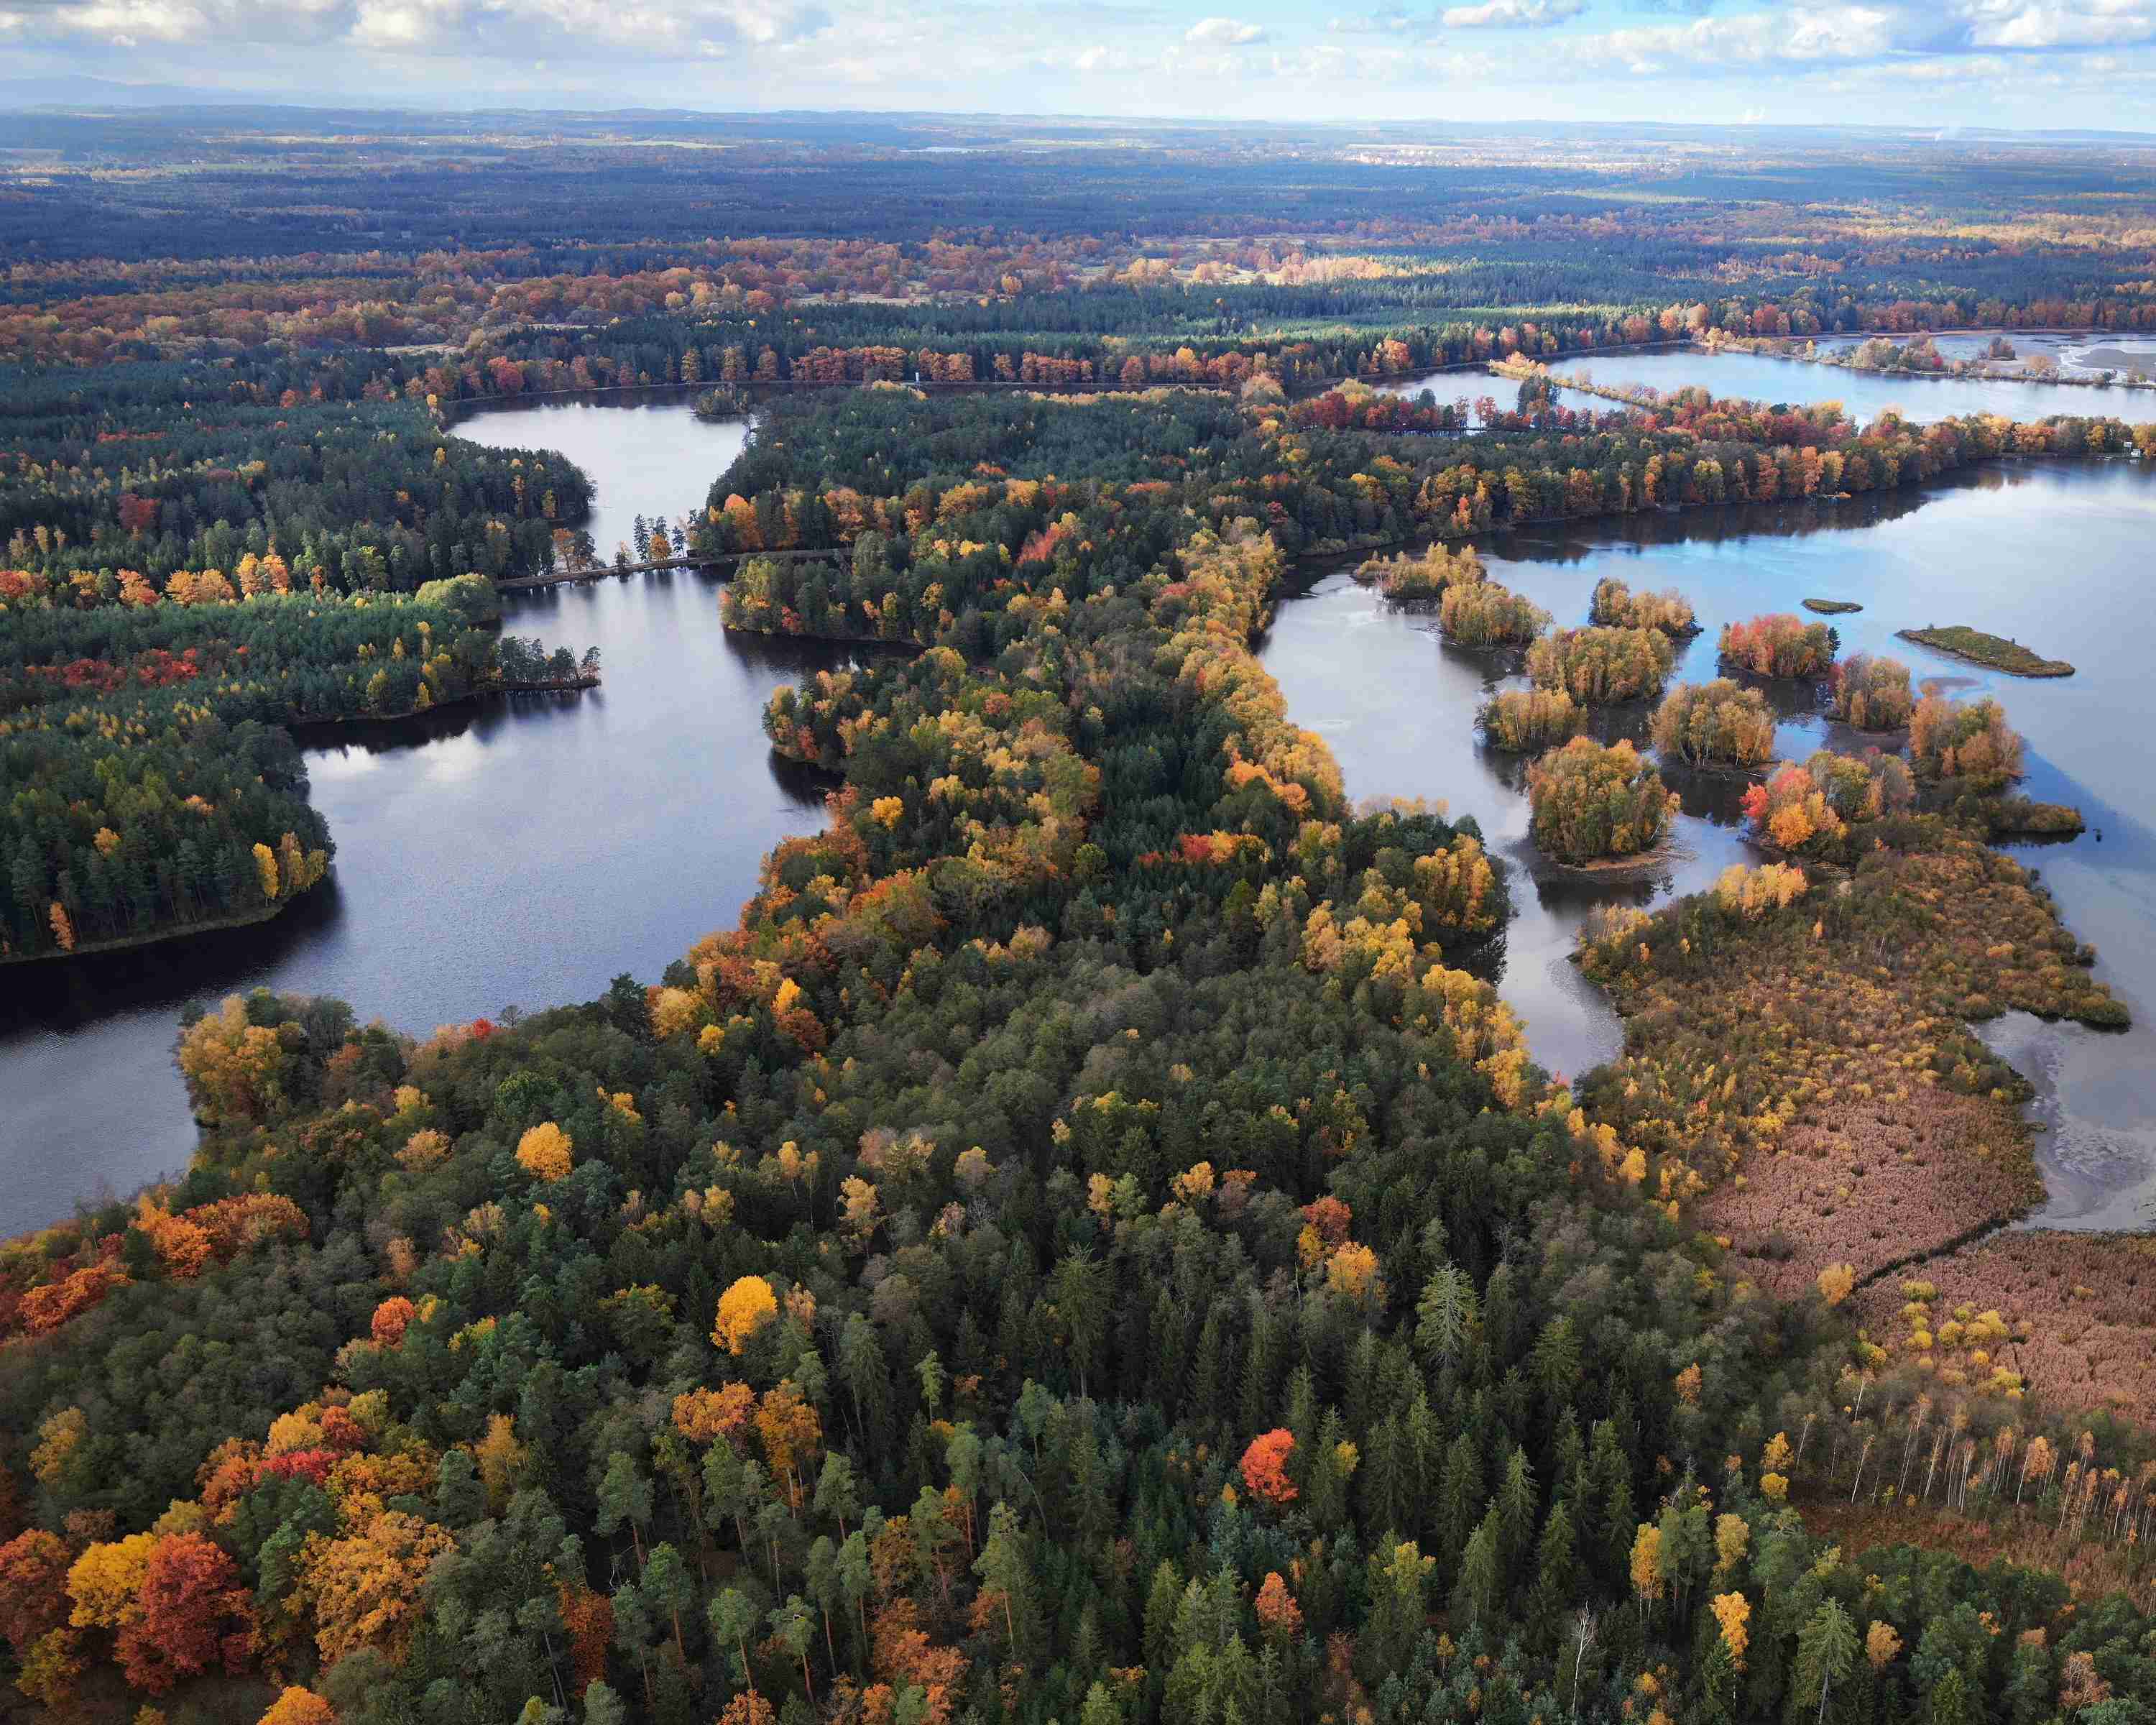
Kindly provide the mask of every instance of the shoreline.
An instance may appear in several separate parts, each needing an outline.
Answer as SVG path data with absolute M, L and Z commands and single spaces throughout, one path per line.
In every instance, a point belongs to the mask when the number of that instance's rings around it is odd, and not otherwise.
M 576 693 L 602 685 L 603 679 L 598 673 L 581 674 L 566 681 L 524 681 L 498 683 L 435 703 L 426 708 L 411 708 L 389 714 L 359 714 L 288 718 L 282 721 L 285 728 L 295 733 L 330 732 L 341 727 L 397 724 L 475 706 L 493 698 L 525 693 Z
M 0 968 L 116 954 L 189 937 L 254 926 L 274 921 L 315 888 L 309 887 L 299 893 L 274 901 L 256 911 L 216 918 L 172 925 L 162 928 L 89 942 L 79 942 L 72 947 L 36 952 L 0 955 Z
M 114 954 L 206 934 L 255 926 L 275 920 L 312 887 L 249 912 L 175 924 L 92 942 L 78 942 L 73 947 L 0 955 L 0 968 L 43 963 Z M 300 742 L 307 732 L 326 733 L 342 728 L 377 725 L 396 725 L 479 704 L 482 700 L 520 693 L 573 693 L 599 685 L 600 678 L 595 675 L 568 683 L 520 683 L 489 687 L 424 710 L 413 709 L 391 715 L 357 715 L 313 718 L 286 718 L 281 724 Z
M 2108 378 L 2061 372 L 2051 377 L 1992 370 L 1912 369 L 1852 364 L 1824 352 L 1810 354 L 1726 340 L 1698 344 L 1706 353 L 1728 352 L 1844 371 L 1858 376 L 1954 382 L 1995 382 L 2041 386 L 2056 384 L 2088 388 L 2100 392 L 2122 391 L 2129 393 L 2156 393 L 2156 381 L 2138 383 L 2118 374 Z M 2117 335 L 2117 331 L 1928 330 L 1902 332 L 1876 331 L 1864 335 L 1840 332 L 1829 339 L 1893 340 L 1897 334 L 1903 337 L 1898 346 L 1919 339 L 1989 335 L 2056 336 Z M 2156 353 L 2149 357 L 2151 378 L 2156 380 Z M 1788 341 L 1799 338 L 1774 337 L 1769 341 Z M 2102 367 L 2116 373 L 2119 367 Z

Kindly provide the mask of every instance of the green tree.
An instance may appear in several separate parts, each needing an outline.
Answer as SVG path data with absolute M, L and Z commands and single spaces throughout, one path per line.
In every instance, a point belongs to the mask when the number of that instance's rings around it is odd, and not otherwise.
M 723 1589 L 710 1603 L 706 1615 L 715 1640 L 733 1650 L 738 1659 L 741 1681 L 752 1697 L 756 1693 L 753 1670 L 749 1660 L 748 1636 L 755 1631 L 759 1619 L 756 1609 L 747 1595 L 736 1588 Z
M 984 1588 L 994 1595 L 1000 1606 L 1011 1658 L 1018 1660 L 1027 1658 L 1039 1640 L 1038 1612 L 1034 1603 L 1033 1573 L 1017 1517 L 1007 1504 L 998 1502 L 990 1512 L 988 1536 L 973 1567 Z
M 1846 1675 L 1857 1653 L 1858 1636 L 1852 1620 L 1838 1601 L 1830 1599 L 1820 1604 L 1799 1635 L 1795 1694 L 1808 1701 L 1817 1692 L 1817 1721 L 1823 1722 L 1831 1685 Z
M 616 1450 L 609 1455 L 597 1491 L 594 1529 L 603 1538 L 611 1538 L 625 1525 L 630 1532 L 639 1571 L 645 1563 L 641 1532 L 649 1520 L 653 1507 L 653 1483 L 626 1452 Z
M 805 1689 L 813 1699 L 814 1686 L 808 1655 L 814 1629 L 814 1614 L 798 1594 L 793 1594 L 767 1615 L 773 1639 L 800 1662 Z

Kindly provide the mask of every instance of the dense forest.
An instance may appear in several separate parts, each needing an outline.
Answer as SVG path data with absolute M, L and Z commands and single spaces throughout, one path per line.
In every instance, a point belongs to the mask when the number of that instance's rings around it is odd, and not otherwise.
M 449 428 L 459 402 L 614 382 L 760 385 L 757 434 L 686 518 L 696 554 L 747 554 L 722 601 L 734 627 L 905 644 L 772 696 L 772 748 L 830 774 L 826 826 L 773 850 L 738 922 L 593 1001 L 417 1034 L 266 991 L 189 1009 L 176 1050 L 202 1137 L 187 1174 L 0 1247 L 0 1638 L 14 1691 L 44 1716 L 171 1725 L 987 1725 L 1556 1724 L 2134 1725 L 2156 1716 L 2156 1434 L 1952 1248 L 2029 1202 L 2025 1086 L 1969 1028 L 2004 1004 L 2106 1024 L 2123 1015 L 2026 869 L 1987 845 L 2023 752 L 1999 703 L 1912 697 L 1906 673 L 1792 617 L 1737 626 L 1723 645 L 1740 675 L 1809 676 L 1846 719 L 1912 747 L 1766 767 L 1773 729 L 1750 683 L 1678 686 L 1650 722 L 1661 762 L 1763 768 L 1745 805 L 1767 860 L 1655 915 L 1616 911 L 1589 926 L 1580 966 L 1626 1017 L 1620 1055 L 1568 1086 L 1538 1067 L 1487 973 L 1504 947 L 1509 884 L 1471 812 L 1348 799 L 1324 740 L 1301 728 L 1253 650 L 1301 555 L 1419 548 L 1363 566 L 1383 594 L 1523 658 L 1537 687 L 1492 700 L 1482 727 L 1525 766 L 1536 841 L 1555 865 L 1624 864 L 1661 841 L 1673 801 L 1648 752 L 1580 734 L 1613 704 L 1659 697 L 1692 614 L 1682 595 L 1598 592 L 1592 627 L 1563 629 L 1486 578 L 1475 538 L 1543 519 L 1906 489 L 2003 454 L 2065 459 L 2156 446 L 2156 428 L 2099 418 L 1911 425 L 1694 396 L 1580 413 L 1535 385 L 1476 413 L 1369 387 L 1453 350 L 1414 290 L 1386 302 L 1419 334 L 1253 331 L 1265 294 L 1383 293 L 1384 270 L 1290 271 L 1268 224 L 1313 212 L 1430 248 L 1453 213 L 1357 206 L 1352 162 L 1297 182 L 1254 160 L 1189 201 L 1187 159 L 1142 162 L 1116 246 L 1069 227 L 1098 183 L 1065 165 L 1030 193 L 997 162 L 967 181 L 982 232 L 947 239 L 894 196 L 884 233 L 819 237 L 918 165 L 852 159 L 767 177 L 771 239 L 710 241 L 711 217 L 619 195 L 670 175 L 583 139 L 502 193 L 484 167 L 424 209 L 427 136 L 374 139 L 404 172 L 294 181 L 292 213 L 245 210 L 214 165 L 186 180 L 198 244 L 116 178 L 57 171 L 0 228 L 40 249 L 8 290 L 24 309 L 141 295 L 145 336 L 55 308 L 2 390 L 11 544 L 0 593 L 0 763 L 15 952 L 270 906 L 327 864 L 287 725 L 405 711 L 580 667 L 495 633 L 495 578 L 550 566 L 585 517 L 588 488 L 560 457 L 478 451 Z M 424 332 L 396 321 L 452 241 L 499 248 L 501 280 L 534 283 L 512 328 L 444 294 Z M 1620 228 L 1595 265 L 1620 338 L 1678 223 L 1753 229 L 1732 202 Z M 562 329 L 544 277 L 654 271 L 693 244 L 709 273 Z M 148 330 L 178 295 L 219 320 L 245 242 L 263 313 L 320 326 Z M 1518 182 L 1515 221 L 1554 242 L 1600 206 L 1558 171 Z M 2051 290 L 2041 220 L 2025 251 L 1960 245 L 1969 280 Z M 1460 357 L 1551 350 L 1515 285 Z M 1141 269 L 1144 236 L 1183 220 L 1228 256 Z M 1200 292 L 1219 305 L 1207 342 L 1146 321 Z M 140 252 L 95 257 L 65 239 L 83 210 Z M 536 238 L 605 183 L 588 244 Z M 336 279 L 373 284 L 386 321 L 346 324 Z M 824 255 L 832 282 L 727 280 Z M 985 230 L 998 198 L 1030 213 L 1029 239 Z M 1880 253 L 1835 278 L 1864 312 Z M 829 304 L 881 278 L 916 304 Z M 120 121 L 69 148 L 151 147 Z M 734 169 L 698 183 L 744 208 Z

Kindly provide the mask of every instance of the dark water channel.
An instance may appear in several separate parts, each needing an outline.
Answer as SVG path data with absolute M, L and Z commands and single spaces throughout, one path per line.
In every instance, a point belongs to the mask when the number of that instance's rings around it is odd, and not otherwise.
M 775 762 L 760 732 L 761 710 L 772 688 L 837 659 L 830 649 L 726 634 L 712 579 L 679 571 L 510 598 L 506 629 L 603 654 L 604 686 L 576 696 L 514 696 L 375 731 L 336 732 L 306 753 L 313 796 L 338 845 L 333 880 L 275 922 L 74 964 L 11 969 L 0 984 L 0 1236 L 59 1218 L 80 1197 L 131 1189 L 187 1162 L 195 1132 L 170 1052 L 182 1004 L 256 987 L 343 997 L 361 1014 L 422 1035 L 438 1024 L 594 998 L 623 970 L 649 981 L 702 933 L 733 922 L 772 845 L 822 824 L 821 786 Z M 608 554 L 639 512 L 676 517 L 696 506 L 745 442 L 743 424 L 700 424 L 682 405 L 603 407 L 578 403 L 490 413 L 464 421 L 457 434 L 492 444 L 563 450 L 596 480 L 593 538 Z
M 1691 600 L 1705 631 L 1681 652 L 1674 681 L 1711 679 L 1720 624 L 1819 596 L 1858 600 L 1866 610 L 1836 619 L 1844 649 L 1892 654 L 1915 672 L 1998 696 L 2029 744 L 2028 794 L 2080 805 L 2092 831 L 2072 844 L 2020 847 L 2055 894 L 2067 926 L 2102 953 L 2098 973 L 2129 1004 L 2134 1028 L 2107 1034 L 2014 1015 L 1989 1028 L 1992 1043 L 2039 1086 L 2040 1151 L 2052 1199 L 2041 1219 L 2055 1226 L 2148 1227 L 2156 1221 L 2156 755 L 2145 747 L 2156 629 L 2147 594 L 2156 533 L 2156 472 L 2124 462 L 2091 465 L 2001 464 L 1930 490 L 1840 502 L 1736 507 L 1497 535 L 1479 547 L 1494 578 L 1533 599 L 1564 625 L 1584 624 L 1596 581 L 1615 575 L 1638 590 L 1676 587 Z M 1430 618 L 1397 613 L 1337 571 L 1281 606 L 1264 655 L 1296 721 L 1322 734 L 1337 754 L 1351 796 L 1421 796 L 1477 819 L 1492 852 L 1511 861 L 1513 907 L 1500 983 L 1541 1061 L 1571 1075 L 1616 1051 L 1620 1026 L 1568 961 L 1574 934 L 1589 909 L 1613 899 L 1645 904 L 1702 888 L 1731 862 L 1758 860 L 1742 844 L 1731 778 L 1665 773 L 1686 807 L 1673 852 L 1647 881 L 1611 886 L 1533 876 L 1521 761 L 1482 747 L 1472 726 L 1477 707 L 1499 686 L 1526 686 L 1511 662 L 1446 646 Z M 1953 621 L 2016 638 L 2079 667 L 2074 678 L 2038 682 L 1993 675 L 1893 639 L 1896 629 Z M 1801 687 L 1768 685 L 1782 717 L 1778 753 L 1798 760 L 1820 746 L 1857 747 L 1824 719 Z M 1645 710 L 1614 712 L 1609 732 L 1644 740 Z

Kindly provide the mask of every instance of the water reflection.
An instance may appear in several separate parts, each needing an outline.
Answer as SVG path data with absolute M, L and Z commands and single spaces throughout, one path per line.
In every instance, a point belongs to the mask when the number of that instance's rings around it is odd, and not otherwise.
M 760 730 L 761 707 L 773 687 L 847 658 L 826 646 L 729 636 L 720 628 L 714 579 L 675 572 L 511 597 L 506 629 L 603 654 L 605 685 L 577 696 L 535 695 L 435 712 L 407 723 L 303 734 L 313 795 L 339 845 L 332 881 L 272 922 L 63 966 L 10 970 L 0 1014 L 0 1234 L 49 1220 L 99 1189 L 123 1191 L 186 1163 L 194 1132 L 169 1051 L 185 1002 L 256 986 L 343 996 L 361 1014 L 422 1034 L 438 1023 L 596 997 L 624 969 L 649 981 L 703 932 L 732 922 L 773 844 L 821 824 L 821 782 L 770 755 Z M 701 425 L 685 407 L 574 404 L 486 413 L 465 420 L 457 434 L 495 444 L 563 449 L 598 482 L 593 536 L 603 547 L 628 536 L 635 514 L 686 514 L 744 444 L 742 425 Z
M 1618 575 L 1639 589 L 1675 586 L 1695 604 L 1704 633 L 1680 645 L 1674 681 L 1712 678 L 1720 624 L 1820 595 L 1855 599 L 1866 609 L 1834 619 L 1845 649 L 1900 656 L 1922 677 L 1999 696 L 2029 743 L 2028 795 L 2082 806 L 2092 833 L 2071 845 L 2015 847 L 2055 895 L 2067 926 L 2102 954 L 2097 973 L 2128 1004 L 2135 1024 L 2119 1034 L 2010 1019 L 1989 1032 L 2041 1089 L 2040 1155 L 2053 1196 L 2040 1220 L 2054 1226 L 2156 1224 L 2156 838 L 2148 824 L 2156 759 L 2126 742 L 2145 729 L 2145 678 L 2156 644 L 2142 592 L 2156 517 L 2156 476 L 2138 465 L 2007 463 L 1928 489 L 1825 504 L 1753 506 L 1538 528 L 1492 538 L 1480 547 L 1491 575 L 1573 626 L 1584 622 L 1595 582 Z M 1673 846 L 1645 878 L 1617 883 L 1532 871 L 1522 762 L 1480 744 L 1472 726 L 1481 702 L 1517 679 L 1517 660 L 1461 652 L 1440 642 L 1430 619 L 1394 612 L 1336 567 L 1282 605 L 1263 653 L 1297 721 L 1326 736 L 1353 794 L 1437 798 L 1480 823 L 1491 853 L 1510 862 L 1514 918 L 1502 955 L 1502 986 L 1545 1065 L 1571 1075 L 1616 1051 L 1620 1027 L 1568 959 L 1578 924 L 1598 904 L 1651 904 L 1705 886 L 1729 863 L 1755 860 L 1738 829 L 1739 777 L 1663 769 L 1683 803 Z M 1895 639 L 1897 629 L 1960 621 L 2024 640 L 2080 668 L 2073 679 L 2036 681 L 1997 676 Z M 1785 758 L 1893 743 L 1830 723 L 1805 685 L 1758 680 L 1778 716 L 1777 753 Z M 1644 737 L 1645 707 L 1599 714 L 1599 736 Z
M 2068 383 L 1984 378 L 1880 375 L 1811 362 L 1748 353 L 1686 349 L 1661 352 L 1571 356 L 1553 362 L 1551 368 L 1560 378 L 1590 375 L 1597 383 L 1670 392 L 1687 386 L 1704 387 L 1717 397 L 1789 404 L 1839 401 L 1854 418 L 1866 422 L 1890 407 L 1912 422 L 1924 423 L 1978 413 L 2028 420 L 2054 414 L 2123 418 L 2135 424 L 2156 417 L 2156 393 Z

